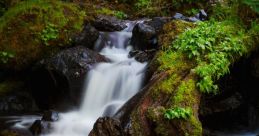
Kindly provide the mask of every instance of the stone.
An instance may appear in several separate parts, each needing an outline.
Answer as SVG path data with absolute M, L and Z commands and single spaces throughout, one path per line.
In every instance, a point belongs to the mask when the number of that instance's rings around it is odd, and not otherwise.
M 99 35 L 99 31 L 97 31 L 94 27 L 89 24 L 86 24 L 83 29 L 83 31 L 74 38 L 75 45 L 79 45 L 84 46 L 88 48 L 93 49 L 96 41 L 98 39 Z
M 158 48 L 158 41 L 157 34 L 155 28 L 152 27 L 148 25 L 142 23 L 138 23 L 133 29 L 133 35 L 131 40 L 131 44 L 135 50 L 145 50 L 154 49 Z
M 124 21 L 119 20 L 115 17 L 102 15 L 98 15 L 95 20 L 92 24 L 97 30 L 102 31 L 110 31 L 108 32 L 115 31 L 120 31 L 126 28 L 127 27 L 126 23 L 122 22 Z

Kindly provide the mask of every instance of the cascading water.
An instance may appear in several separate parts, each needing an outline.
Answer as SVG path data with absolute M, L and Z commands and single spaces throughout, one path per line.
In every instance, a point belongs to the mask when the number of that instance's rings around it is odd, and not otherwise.
M 128 58 L 128 54 L 131 49 L 128 45 L 131 36 L 131 32 L 126 32 L 128 31 L 105 33 L 101 33 L 100 37 L 96 43 L 96 48 L 99 49 L 102 47 L 105 47 L 99 52 L 111 61 L 110 63 L 101 63 L 97 64 L 95 68 L 89 71 L 86 81 L 85 88 L 85 93 L 81 107 L 78 111 L 73 111 L 68 113 L 60 114 L 60 121 L 53 123 L 53 130 L 50 134 L 46 134 L 46 136 L 85 136 L 89 133 L 92 128 L 94 123 L 98 117 L 103 116 L 110 116 L 114 115 L 117 110 L 130 98 L 137 93 L 141 86 L 142 81 L 144 74 L 146 63 L 140 63 L 132 58 Z

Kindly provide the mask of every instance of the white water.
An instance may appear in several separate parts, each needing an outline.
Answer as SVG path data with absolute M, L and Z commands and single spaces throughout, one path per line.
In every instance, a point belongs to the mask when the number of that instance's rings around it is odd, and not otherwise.
M 139 63 L 134 59 L 128 58 L 128 54 L 131 48 L 127 46 L 129 40 L 131 36 L 131 32 L 114 32 L 112 33 L 102 33 L 102 34 L 97 42 L 97 46 L 102 46 L 99 44 L 104 44 L 105 47 L 102 49 L 100 53 L 110 59 L 112 61 L 109 63 L 101 63 L 97 64 L 95 68 L 89 71 L 86 81 L 85 86 L 85 93 L 82 104 L 79 110 L 66 113 L 60 114 L 60 118 L 58 122 L 53 123 L 53 131 L 51 134 L 47 134 L 44 136 L 84 136 L 88 135 L 97 119 L 102 116 L 110 116 L 114 115 L 117 110 L 140 89 L 144 74 L 146 63 Z

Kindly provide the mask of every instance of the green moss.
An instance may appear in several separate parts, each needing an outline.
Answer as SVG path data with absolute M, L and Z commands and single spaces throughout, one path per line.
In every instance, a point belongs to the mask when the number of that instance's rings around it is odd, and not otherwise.
M 192 115 L 189 120 L 190 123 L 192 127 L 193 132 L 192 130 L 192 136 L 201 136 L 202 132 L 202 125 L 198 118 L 196 118 L 196 117 Z
M 122 11 L 113 10 L 106 8 L 100 8 L 102 9 L 98 9 L 94 12 L 96 12 L 96 14 L 100 14 L 114 16 L 118 18 L 119 19 L 123 19 L 127 18 L 127 15 Z
M 176 90 L 174 95 L 172 99 L 173 103 L 174 108 L 176 106 L 192 106 L 196 101 L 194 97 L 193 98 L 193 93 L 191 92 L 196 91 L 196 82 L 192 79 L 191 79 L 187 81 L 182 81 L 180 85 L 177 90 Z
M 33 62 L 37 60 L 52 50 L 57 50 L 53 48 L 58 48 L 69 45 L 71 41 L 71 37 L 80 32 L 82 27 L 85 14 L 78 9 L 76 5 L 70 3 L 66 3 L 58 1 L 52 1 L 48 0 L 44 1 L 36 0 L 31 0 L 27 1 L 21 2 L 7 11 L 4 16 L 0 18 L 0 50 L 14 53 L 15 57 L 7 64 L 1 65 L 9 68 L 22 69 L 29 66 Z M 50 31 L 45 31 L 49 29 L 49 24 L 52 24 L 56 28 L 55 38 L 45 38 L 49 35 L 51 35 Z M 46 43 L 50 46 L 45 47 Z

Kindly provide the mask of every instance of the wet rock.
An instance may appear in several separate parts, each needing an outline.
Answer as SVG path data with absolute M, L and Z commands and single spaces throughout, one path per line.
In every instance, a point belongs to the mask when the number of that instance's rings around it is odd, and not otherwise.
M 184 14 L 179 13 L 176 13 L 173 17 L 173 19 L 186 20 L 188 18 L 183 15 Z
M 155 29 L 156 32 L 159 32 L 161 29 L 162 31 L 162 29 L 164 25 L 165 24 L 169 22 L 174 18 L 171 17 L 153 17 L 155 18 L 151 18 L 153 19 L 149 21 L 145 21 L 144 23 L 151 26 Z
M 156 52 L 156 50 L 147 50 L 143 51 L 137 50 L 133 50 L 135 51 L 132 51 L 129 53 L 129 57 L 134 57 L 137 61 L 141 62 L 141 63 L 150 61 L 154 56 Z
M 36 120 L 29 129 L 30 129 L 30 130 L 32 134 L 37 136 L 42 134 L 50 132 L 51 128 L 51 126 L 50 122 L 48 122 L 40 120 Z
M 98 31 L 92 26 L 88 24 L 84 26 L 83 30 L 80 34 L 75 37 L 75 45 L 81 45 L 89 48 L 92 49 L 94 48 L 94 45 L 99 36 L 99 31 Z
M 58 112 L 54 111 L 50 111 L 52 110 L 44 112 L 42 119 L 42 121 L 50 121 L 55 122 L 53 121 L 58 121 L 59 117 Z
M 208 17 L 207 13 L 202 9 L 202 10 L 199 11 L 199 12 L 195 17 L 202 21 L 206 20 Z
M 92 24 L 97 30 L 102 31 L 120 31 L 126 28 L 127 27 L 126 23 L 122 22 L 124 21 L 119 20 L 115 17 L 102 15 L 98 15 L 95 20 Z
M 38 109 L 36 105 L 34 100 L 30 94 L 26 92 L 20 92 L 18 93 L 8 94 L 0 97 L 0 113 L 19 113 L 30 112 L 37 111 Z
M 33 92 L 32 93 L 36 100 L 38 105 L 44 110 L 53 109 L 59 108 L 57 106 L 58 104 L 61 111 L 70 108 L 67 106 L 72 106 L 79 105 L 80 100 L 82 93 L 82 88 L 84 84 L 84 80 L 87 73 L 90 70 L 94 67 L 96 63 L 109 61 L 103 56 L 97 53 L 82 46 L 78 46 L 64 50 L 53 56 L 40 61 L 38 65 L 34 69 L 34 71 L 31 76 L 31 83 Z
M 158 41 L 157 34 L 155 28 L 152 27 L 148 25 L 142 23 L 138 23 L 133 29 L 133 33 L 131 41 L 131 45 L 137 50 L 142 50 L 156 49 L 158 45 Z
M 89 136 L 110 136 L 108 135 L 113 136 L 121 136 L 125 135 L 123 129 L 120 124 L 120 121 L 117 120 L 113 118 L 107 117 L 102 117 L 104 118 L 99 118 L 94 125 L 94 127 L 92 131 L 90 132 Z
M 200 12 L 195 15 L 196 16 L 191 17 L 187 17 L 180 13 L 176 13 L 173 17 L 173 19 L 185 20 L 186 21 L 190 22 L 205 21 L 208 17 L 207 13 L 202 9 L 203 10 L 198 11 Z

